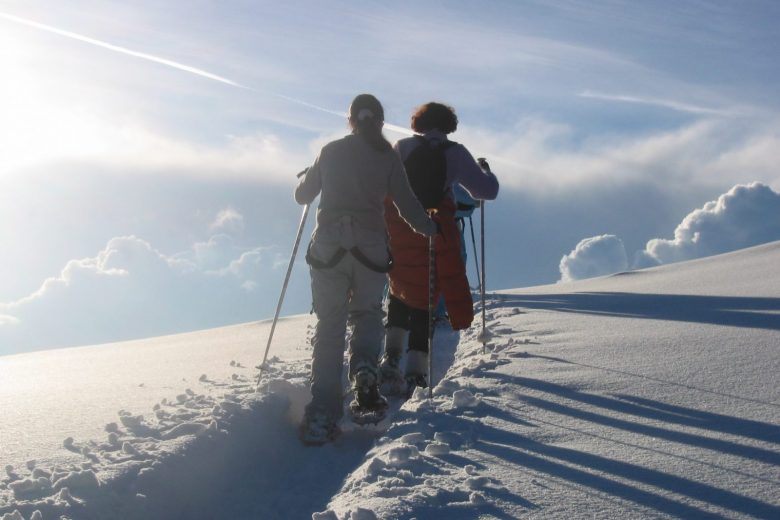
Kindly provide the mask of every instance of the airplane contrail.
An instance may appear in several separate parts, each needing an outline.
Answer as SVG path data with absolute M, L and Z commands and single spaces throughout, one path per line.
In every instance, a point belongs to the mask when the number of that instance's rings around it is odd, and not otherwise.
M 113 44 L 70 31 L 61 29 L 0 11 L 0 18 L 19 24 L 100 47 L 111 51 L 156 63 L 235 87 L 271 96 L 325 113 L 344 118 L 348 116 L 347 113 L 329 109 L 296 98 L 273 92 L 261 90 L 241 84 L 235 81 L 199 68 Z M 414 135 L 413 131 L 407 128 L 385 122 L 384 129 L 405 135 Z M 495 160 L 516 166 L 520 166 L 513 161 L 493 156 Z
M 659 106 L 673 110 L 697 114 L 729 116 L 734 115 L 733 111 L 704 107 L 676 101 L 663 99 L 625 95 L 618 95 L 608 94 L 586 90 L 577 95 L 580 97 L 599 100 Z
M 346 117 L 346 113 L 333 110 L 318 106 L 308 102 L 273 92 L 263 91 L 244 85 L 225 77 L 185 64 L 157 56 L 116 45 L 78 33 L 61 29 L 31 20 L 6 13 L 0 11 L 0 18 L 19 24 L 100 47 L 108 50 L 170 67 L 202 77 L 235 87 L 269 95 L 296 104 L 341 117 Z M 403 131 L 408 130 L 396 127 Z
M 87 43 L 116 52 L 164 65 L 223 83 L 240 88 L 248 88 L 236 82 L 218 75 L 210 73 L 201 69 L 145 53 L 140 52 L 112 44 L 76 33 L 60 29 L 47 25 L 36 22 L 31 20 L 0 12 L 0 18 L 23 25 Z

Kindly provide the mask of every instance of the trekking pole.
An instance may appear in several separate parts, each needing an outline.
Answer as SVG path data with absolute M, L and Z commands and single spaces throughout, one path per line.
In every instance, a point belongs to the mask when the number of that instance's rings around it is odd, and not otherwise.
M 486 351 L 486 344 L 488 340 L 488 334 L 486 328 L 485 288 L 485 275 L 486 271 L 485 248 L 485 209 L 486 201 L 482 199 L 480 206 L 481 223 L 480 223 L 482 267 L 480 288 L 481 304 L 482 330 L 480 336 L 480 340 L 483 346 L 483 355 Z M 489 167 L 485 158 L 479 158 L 478 163 L 483 170 L 489 171 Z
M 435 281 L 435 234 L 428 237 L 428 261 L 429 265 L 428 274 L 428 373 L 429 377 L 428 386 L 428 398 L 432 401 L 433 379 L 433 319 L 434 303 Z M 435 214 L 435 210 L 430 210 L 431 217 Z
M 486 328 L 485 288 L 485 274 L 486 270 L 485 251 L 485 209 L 486 201 L 482 201 L 480 209 L 481 219 L 481 248 L 482 266 L 480 287 L 481 297 L 481 306 L 482 328 L 481 339 L 483 347 L 483 355 L 486 351 L 486 345 L 488 338 Z
M 474 254 L 474 258 L 476 266 L 477 278 L 480 289 L 482 285 L 481 278 L 481 274 L 479 260 L 477 252 L 473 222 L 471 215 L 469 215 L 469 223 Z
M 261 375 L 264 368 L 265 368 L 268 355 L 284 298 L 291 275 L 291 273 L 300 243 L 303 231 L 310 207 L 310 204 L 306 204 L 303 210 L 292 252 L 281 291 L 276 308 L 269 335 L 263 359 L 259 369 L 258 380 Z M 308 168 L 297 175 L 300 177 L 305 174 Z

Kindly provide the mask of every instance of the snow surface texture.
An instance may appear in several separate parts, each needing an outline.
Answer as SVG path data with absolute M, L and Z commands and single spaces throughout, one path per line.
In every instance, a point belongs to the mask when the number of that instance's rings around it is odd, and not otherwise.
M 212 343 L 213 370 L 196 373 L 185 341 L 175 346 L 182 371 L 195 374 L 183 390 L 174 388 L 144 413 L 123 411 L 102 426 L 102 437 L 80 438 L 62 416 L 39 415 L 29 407 L 26 424 L 0 425 L 4 466 L 27 443 L 23 428 L 57 439 L 59 458 L 39 442 L 37 454 L 7 466 L 0 487 L 0 519 L 53 518 L 312 518 L 321 520 L 523 518 L 780 518 L 780 355 L 780 242 L 725 255 L 581 282 L 499 292 L 488 296 L 486 335 L 477 326 L 461 335 L 444 329 L 437 330 L 434 400 L 419 390 L 406 404 L 394 403 L 390 419 L 376 428 L 349 427 L 336 443 L 319 448 L 304 447 L 296 439 L 296 426 L 307 398 L 309 317 L 289 319 L 274 349 L 279 357 L 265 370 L 257 393 L 250 358 L 243 358 L 241 367 L 225 358 L 230 344 L 248 341 L 261 345 L 268 325 L 241 328 L 207 332 Z M 3 404 L 26 401 L 1 384 Z M 163 395 L 139 367 L 135 376 Z M 97 373 L 95 380 L 110 388 L 111 378 Z M 114 410 L 131 408 L 112 395 Z M 158 347 L 179 337 L 156 338 Z M 25 357 L 0 358 L 1 365 Z

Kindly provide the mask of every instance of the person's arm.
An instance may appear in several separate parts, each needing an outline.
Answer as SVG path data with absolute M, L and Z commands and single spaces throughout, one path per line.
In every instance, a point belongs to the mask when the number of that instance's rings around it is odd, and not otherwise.
M 320 164 L 324 149 L 323 149 L 315 160 L 311 167 L 307 168 L 303 177 L 298 184 L 295 190 L 294 196 L 297 203 L 302 205 L 312 203 L 320 192 L 322 187 L 321 168 Z
M 433 236 L 437 231 L 437 227 L 435 223 L 427 214 L 412 190 L 402 163 L 398 157 L 392 169 L 389 181 L 389 193 L 401 217 L 418 233 L 427 236 Z
M 497 197 L 499 189 L 499 184 L 497 179 L 485 161 L 485 168 L 481 167 L 466 148 L 461 145 L 456 145 L 453 150 L 454 158 L 453 165 L 455 170 L 454 181 L 464 187 L 474 199 L 485 200 L 493 200 Z

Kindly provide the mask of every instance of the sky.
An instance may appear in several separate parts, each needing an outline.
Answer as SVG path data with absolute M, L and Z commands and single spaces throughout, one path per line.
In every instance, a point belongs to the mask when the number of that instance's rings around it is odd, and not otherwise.
M 705 226 L 710 242 L 735 248 L 780 238 L 777 226 L 749 227 L 780 220 L 775 198 L 780 189 L 780 98 L 777 94 L 780 6 L 774 1 L 719 2 L 523 1 L 461 2 L 214 2 L 210 1 L 126 2 L 76 0 L 67 3 L 31 0 L 0 3 L 0 353 L 133 339 L 272 317 L 302 209 L 291 198 L 297 172 L 312 162 L 321 145 L 348 132 L 343 114 L 356 93 L 372 92 L 385 104 L 387 124 L 406 128 L 413 107 L 434 99 L 454 106 L 461 122 L 452 138 L 489 160 L 501 183 L 500 198 L 486 206 L 487 289 L 534 286 L 622 268 L 638 267 L 709 254 L 724 247 L 664 247 L 679 239 L 722 199 L 748 201 L 749 210 L 730 225 Z M 306 265 L 298 259 L 283 314 L 308 312 L 311 303 Z M 589 256 L 594 268 L 576 269 L 577 261 Z M 388 128 L 391 141 L 405 135 Z

